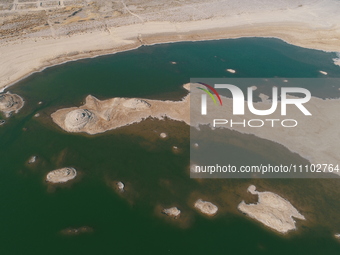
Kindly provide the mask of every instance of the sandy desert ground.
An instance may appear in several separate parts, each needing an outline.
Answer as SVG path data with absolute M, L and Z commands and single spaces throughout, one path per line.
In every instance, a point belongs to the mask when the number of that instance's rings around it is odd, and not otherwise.
M 34 72 L 49 66 L 72 60 L 117 52 L 131 49 L 144 45 L 157 43 L 257 36 L 264 37 L 277 37 L 295 45 L 329 51 L 340 52 L 340 2 L 335 0 L 294 0 L 278 1 L 262 0 L 248 1 L 226 0 L 133 0 L 111 1 L 96 0 L 92 1 L 76 0 L 39 0 L 0 0 L 0 90 L 9 85 Z

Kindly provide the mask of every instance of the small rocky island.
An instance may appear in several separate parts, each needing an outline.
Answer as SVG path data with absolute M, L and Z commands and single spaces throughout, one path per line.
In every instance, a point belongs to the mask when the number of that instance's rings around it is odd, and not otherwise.
M 37 156 L 31 156 L 28 161 L 28 164 L 32 164 L 36 162 L 37 158 Z
M 167 134 L 166 133 L 162 133 L 161 132 L 160 137 L 164 139 L 165 138 L 167 138 Z
M 207 201 L 203 201 L 202 199 L 198 199 L 195 203 L 195 208 L 197 208 L 200 212 L 209 216 L 213 216 L 217 213 L 218 209 L 218 207 L 212 203 Z
M 258 202 L 255 204 L 247 204 L 243 201 L 239 204 L 238 209 L 250 217 L 257 220 L 270 228 L 275 230 L 281 233 L 285 233 L 291 230 L 296 230 L 295 222 L 296 223 L 293 217 L 298 219 L 305 220 L 305 217 L 299 213 L 297 209 L 288 201 L 276 194 L 271 192 L 262 192 L 256 191 L 256 187 L 252 185 L 248 187 L 248 192 L 254 195 L 258 195 Z
M 167 216 L 172 217 L 176 219 L 180 216 L 181 212 L 177 207 L 170 207 L 172 208 L 167 208 L 162 210 L 162 213 L 166 214 Z
M 46 181 L 52 183 L 64 183 L 73 179 L 76 177 L 77 173 L 75 169 L 71 167 L 67 167 L 55 170 L 54 170 L 48 173 L 46 177 Z
M 124 192 L 125 190 L 124 191 L 125 186 L 123 182 L 120 181 L 116 183 L 117 188 L 119 192 Z
M 20 109 L 24 106 L 24 100 L 18 95 L 7 92 L 8 93 L 1 93 L 0 96 L 0 111 L 6 114 L 4 115 L 7 117 L 9 117 L 10 116 L 12 112 L 18 113 Z

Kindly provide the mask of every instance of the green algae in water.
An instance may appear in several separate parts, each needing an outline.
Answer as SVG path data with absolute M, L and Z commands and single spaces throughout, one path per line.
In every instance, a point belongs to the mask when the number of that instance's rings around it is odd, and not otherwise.
M 13 93 L 17 93 L 25 99 L 26 104 L 19 114 L 11 117 L 0 129 L 1 181 L 1 254 L 186 254 L 190 253 L 201 254 L 339 254 L 340 245 L 332 236 L 340 226 L 338 218 L 340 188 L 338 180 L 194 180 L 189 178 L 188 166 L 189 150 L 189 127 L 174 121 L 147 120 L 138 124 L 93 136 L 82 134 L 68 134 L 53 124 L 49 116 L 56 109 L 80 105 L 88 94 L 104 99 L 114 97 L 139 97 L 163 99 L 181 99 L 187 92 L 180 87 L 192 77 L 323 77 L 319 70 L 327 71 L 330 77 L 340 77 L 340 69 L 331 62 L 334 54 L 294 47 L 276 39 L 248 38 L 244 39 L 156 45 L 118 54 L 73 62 L 50 68 L 32 75 L 9 89 Z M 298 223 L 298 230 L 285 238 L 242 215 L 236 208 L 239 201 L 255 202 L 256 198 L 245 192 L 250 183 L 256 185 L 260 191 L 268 190 L 277 193 L 292 202 L 309 221 Z M 231 153 L 236 152 L 261 162 L 273 160 L 268 154 L 272 153 L 283 160 L 306 163 L 301 157 L 274 143 L 231 132 L 227 145 Z M 50 186 L 45 183 L 44 179 L 48 171 L 65 166 L 74 166 L 80 174 L 75 181 L 64 185 Z M 210 219 L 197 214 L 192 205 L 197 197 L 207 198 L 220 206 L 220 212 L 216 218 Z M 169 220 L 159 212 L 159 207 L 178 206 L 182 211 L 184 220 L 178 222 Z M 313 96 L 326 97 L 340 97 L 338 87 L 323 88 L 309 87 Z M 59 231 L 72 227 L 76 228 L 89 225 L 94 231 L 71 237 L 63 235 Z M 116 181 L 124 181 L 127 191 L 122 194 L 116 192 L 114 186 Z M 36 163 L 28 165 L 27 161 L 33 154 L 38 156 Z M 169 137 L 163 140 L 158 137 L 161 132 L 169 133 Z M 227 67 L 237 70 L 236 75 L 226 72 Z M 36 112 L 42 113 L 39 118 L 33 117 Z M 178 147 L 178 152 L 174 152 L 173 146 Z

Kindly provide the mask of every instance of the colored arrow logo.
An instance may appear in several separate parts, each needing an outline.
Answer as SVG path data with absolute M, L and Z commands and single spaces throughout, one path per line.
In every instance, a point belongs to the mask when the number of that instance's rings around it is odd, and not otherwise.
M 198 82 L 200 84 L 206 87 L 207 89 L 202 88 L 198 87 L 197 88 L 207 93 L 212 99 L 215 105 L 216 104 L 217 104 L 216 100 L 212 93 L 211 92 L 211 91 L 215 94 L 218 99 L 221 106 L 222 106 L 222 101 L 219 94 L 218 93 L 213 87 L 209 85 L 204 83 Z

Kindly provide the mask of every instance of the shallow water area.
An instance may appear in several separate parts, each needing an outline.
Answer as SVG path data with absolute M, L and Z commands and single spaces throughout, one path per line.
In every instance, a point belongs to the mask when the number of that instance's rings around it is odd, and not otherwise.
M 327 72 L 329 77 L 340 77 L 340 68 L 333 63 L 334 54 L 292 46 L 276 39 L 246 38 L 242 39 L 168 44 L 143 47 L 132 51 L 69 63 L 46 69 L 27 78 L 6 90 L 24 97 L 25 105 L 18 113 L 8 118 L 0 117 L 7 122 L 0 126 L 0 191 L 2 196 L 0 224 L 3 254 L 111 254 L 116 252 L 122 254 L 204 254 L 208 253 L 223 254 L 339 254 L 340 244 L 333 236 L 336 231 L 340 232 L 340 223 L 338 219 L 340 187 L 338 180 L 298 179 L 280 179 L 260 180 L 238 179 L 210 180 L 189 178 L 189 127 L 183 123 L 170 120 L 159 120 L 149 119 L 143 122 L 96 135 L 66 133 L 52 122 L 50 114 L 59 108 L 79 106 L 89 94 L 101 99 L 116 97 L 132 97 L 179 100 L 188 93 L 181 87 L 193 77 L 281 77 L 287 79 L 295 77 L 313 78 L 324 77 L 320 70 Z M 297 231 L 285 237 L 246 217 L 236 209 L 241 201 L 256 202 L 256 196 L 246 192 L 250 184 L 256 185 L 258 191 L 268 191 L 276 193 L 290 201 L 307 220 L 297 222 Z M 303 164 L 307 161 L 278 144 L 252 136 L 229 131 L 228 139 L 224 143 L 228 156 L 237 163 L 249 158 L 249 162 L 272 162 L 287 160 Z M 74 181 L 52 187 L 45 182 L 46 173 L 63 167 L 74 167 L 79 175 Z M 193 204 L 199 199 L 211 202 L 219 208 L 215 217 L 206 217 L 196 211 Z M 326 88 L 314 86 L 309 88 L 313 96 L 325 98 L 340 98 L 339 86 Z M 182 211 L 179 219 L 172 219 L 161 213 L 161 209 L 174 207 Z M 62 235 L 64 229 L 78 229 L 86 226 L 92 230 L 75 235 Z M 125 191 L 120 194 L 114 186 L 119 181 L 123 182 Z M 268 93 L 269 88 L 259 87 L 256 93 Z M 28 165 L 28 160 L 34 155 L 38 156 L 36 162 Z M 235 69 L 236 73 L 229 73 L 226 69 Z M 163 133 L 168 135 L 163 140 L 159 135 Z

